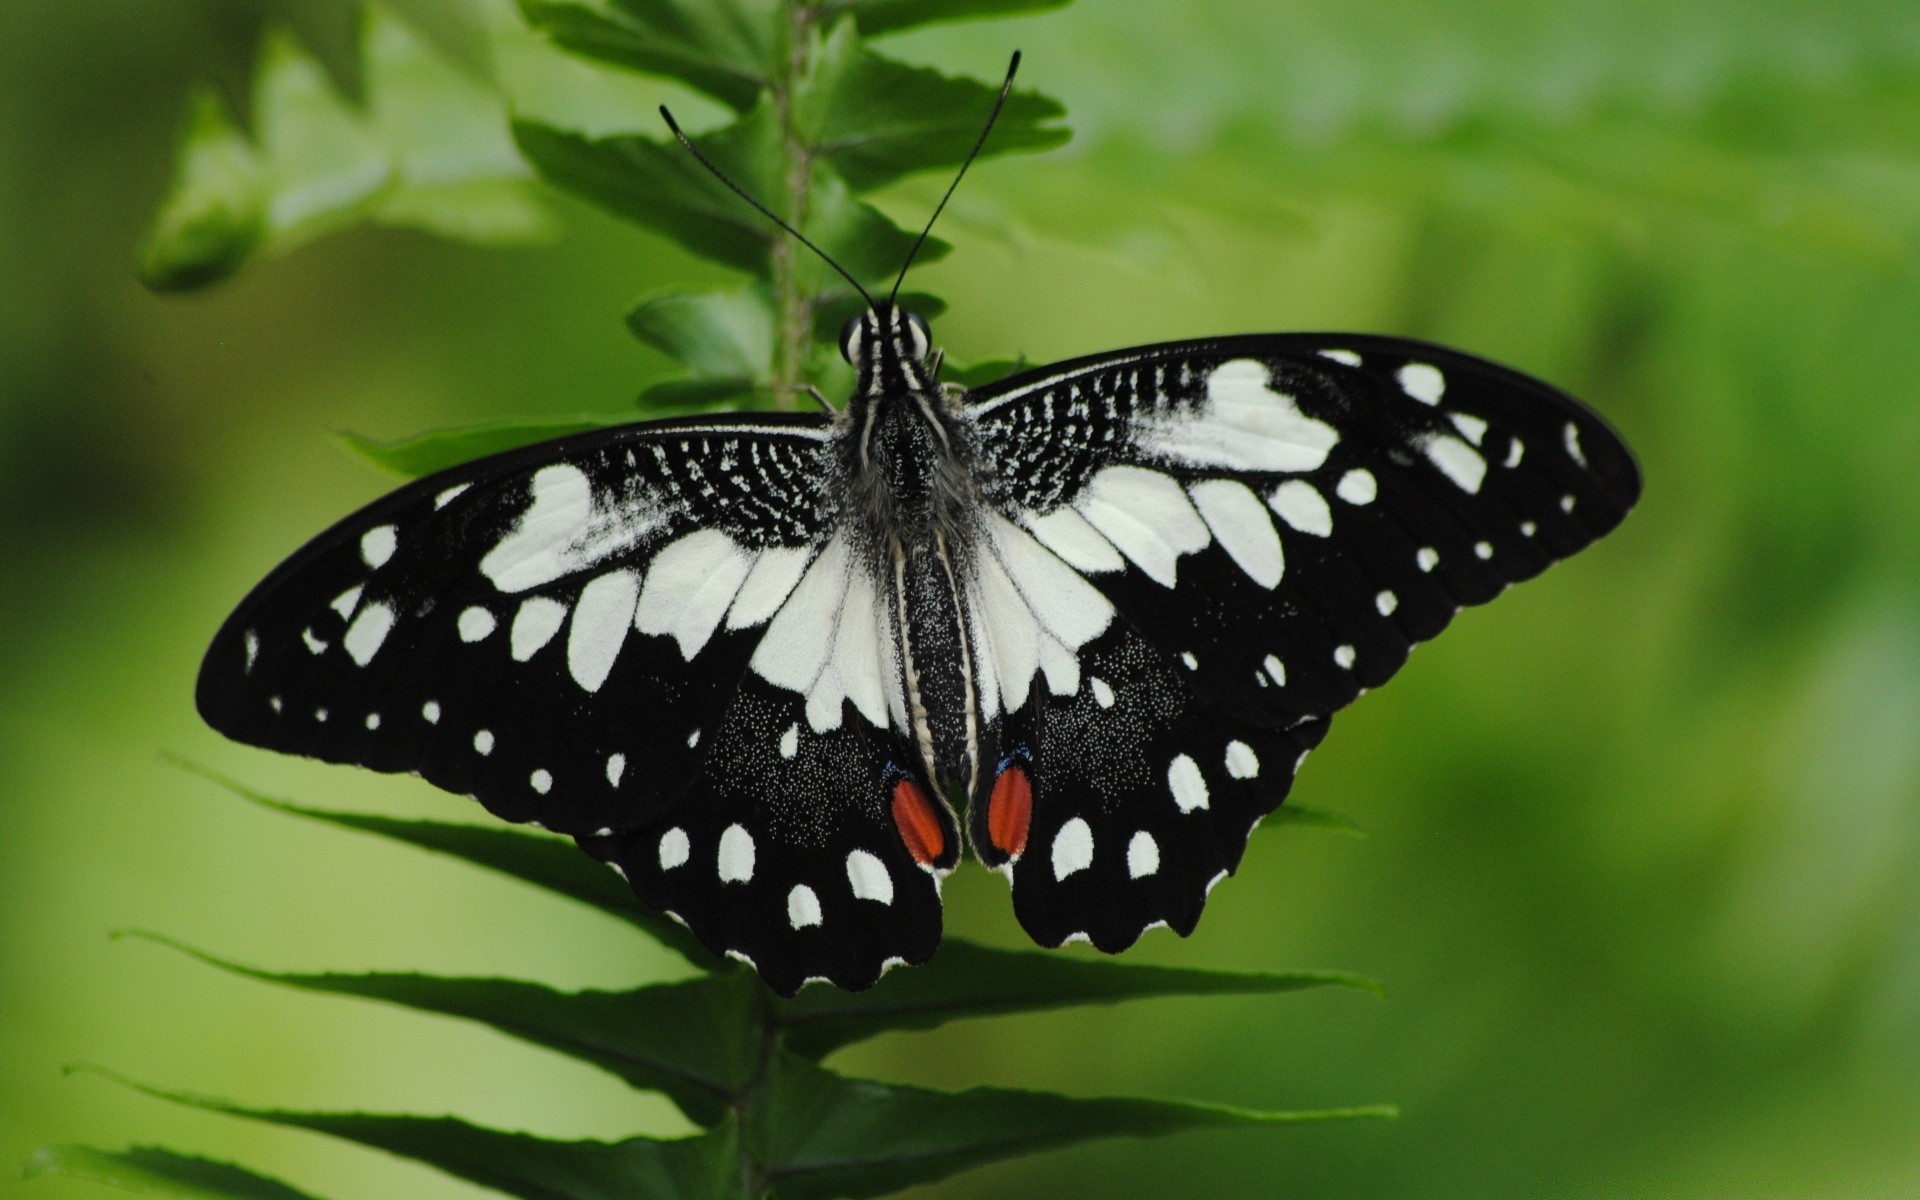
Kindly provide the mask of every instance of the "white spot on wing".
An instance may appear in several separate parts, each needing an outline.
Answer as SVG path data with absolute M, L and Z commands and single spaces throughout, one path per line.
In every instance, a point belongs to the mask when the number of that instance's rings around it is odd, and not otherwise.
M 1152 835 L 1143 830 L 1135 833 L 1129 841 L 1127 852 L 1127 867 L 1130 878 L 1137 879 L 1153 875 L 1158 871 L 1160 864 L 1159 848 Z
M 1283 483 L 1270 494 L 1268 503 L 1293 529 L 1319 537 L 1331 536 L 1333 526 L 1331 510 L 1321 493 L 1310 484 L 1301 480 L 1291 480 Z
M 812 562 L 793 591 L 773 617 L 752 658 L 751 668 L 770 683 L 802 695 L 808 694 L 829 658 L 850 571 L 849 554 L 845 537 L 837 534 Z
M 1258 775 L 1260 765 L 1257 756 L 1251 747 L 1242 741 L 1234 740 L 1226 747 L 1225 764 L 1228 774 L 1237 779 L 1249 779 Z
M 357 665 L 365 666 L 378 651 L 395 624 L 396 615 L 393 609 L 386 604 L 374 603 L 363 608 L 342 639 L 342 646 Z
M 1480 489 L 1487 469 L 1485 459 L 1463 440 L 1447 435 L 1424 437 L 1421 447 L 1432 464 L 1464 491 L 1476 495 Z
M 512 593 L 543 585 L 637 545 L 669 515 L 648 495 L 640 492 L 604 509 L 596 507 L 589 480 L 581 470 L 567 463 L 542 467 L 531 479 L 532 502 L 506 536 L 481 559 L 480 569 L 501 591 Z
M 634 571 L 620 570 L 598 576 L 583 588 L 574 609 L 568 633 L 567 654 L 569 672 L 577 683 L 589 693 L 597 692 L 607 679 L 631 627 L 641 580 Z
M 755 844 L 750 834 L 742 825 L 732 824 L 723 831 L 719 843 L 717 865 L 719 879 L 724 883 L 745 883 L 752 879 L 755 863 Z
M 441 716 L 441 707 L 437 701 L 429 700 L 422 705 L 421 716 L 430 724 L 437 724 Z
M 1306 471 L 1318 468 L 1340 437 L 1333 427 L 1305 415 L 1292 397 L 1272 390 L 1269 367 L 1254 359 L 1235 359 L 1219 365 L 1208 374 L 1206 398 L 1194 407 L 1145 416 L 1135 421 L 1135 443 L 1146 453 L 1181 464 L 1246 471 Z
M 1109 684 L 1097 677 L 1090 677 L 1089 686 L 1097 702 L 1101 708 L 1111 708 L 1115 701 L 1115 694 Z
M 1181 554 L 1197 552 L 1210 542 L 1209 531 L 1177 482 L 1165 474 L 1125 465 L 1104 468 L 1087 484 L 1075 506 L 1084 517 L 1148 576 L 1167 588 L 1175 585 L 1177 560 Z
M 677 827 L 666 830 L 661 837 L 658 848 L 658 862 L 663 871 L 672 870 L 683 865 L 689 860 L 691 852 L 690 840 L 684 829 Z
M 1267 674 L 1271 677 L 1276 685 L 1284 687 L 1286 682 L 1286 675 L 1283 662 L 1274 655 L 1270 654 L 1265 657 L 1263 665 Z
M 1084 818 L 1074 817 L 1065 823 L 1056 834 L 1051 847 L 1052 867 L 1057 880 L 1063 880 L 1074 873 L 1090 866 L 1094 850 L 1092 831 Z
M 1511 438 L 1507 455 L 1503 465 L 1508 468 L 1517 467 L 1521 462 L 1524 452 L 1524 446 L 1519 438 Z
M 1439 557 L 1437 551 L 1430 547 L 1422 547 L 1416 553 L 1416 562 L 1421 572 L 1431 572 L 1439 564 Z
M 568 611 L 566 606 L 549 598 L 535 596 L 524 600 L 516 613 L 510 632 L 510 648 L 512 659 L 525 662 L 552 640 L 565 620 Z
M 890 906 L 894 897 L 894 886 L 890 874 L 881 859 L 868 851 L 855 849 L 847 855 L 846 870 L 852 894 L 859 899 L 875 901 Z
M 483 756 L 490 755 L 495 745 L 495 737 L 489 730 L 483 729 L 476 732 L 472 743 L 476 752 Z
M 1336 485 L 1335 492 L 1339 498 L 1348 503 L 1358 506 L 1369 504 L 1377 497 L 1377 482 L 1371 472 L 1363 468 L 1356 468 L 1346 472 Z
M 1445 391 L 1445 381 L 1440 371 L 1431 365 L 1422 363 L 1410 363 L 1400 368 L 1396 375 L 1397 380 L 1403 390 L 1410 396 L 1428 405 L 1438 405 Z
M 1199 664 L 1197 658 L 1191 651 L 1183 652 L 1180 656 L 1182 663 L 1190 670 L 1197 670 Z
M 1567 494 L 1562 496 L 1560 503 L 1561 510 L 1565 513 L 1571 513 L 1576 505 L 1575 497 L 1571 494 Z
M 732 629 L 749 628 L 771 619 L 792 592 L 814 555 L 813 547 L 772 548 L 758 552 L 727 614 L 727 628 Z
M 1351 669 L 1356 661 L 1356 652 L 1354 646 L 1342 644 L 1334 649 L 1333 656 L 1335 662 L 1343 669 Z
M 1209 808 L 1209 790 L 1203 775 L 1192 758 L 1184 754 L 1173 758 L 1167 773 L 1168 784 L 1174 801 L 1183 813 Z
M 553 783 L 553 778 L 550 772 L 544 769 L 537 769 L 530 774 L 530 784 L 534 791 L 542 795 L 548 794 L 551 790 Z
M 448 488 L 437 494 L 434 500 L 434 507 L 436 511 L 444 507 L 467 490 L 472 485 L 465 483 L 461 483 Z
M 1081 514 L 1071 507 L 1062 507 L 1042 516 L 1026 515 L 1022 520 L 1040 542 L 1071 566 L 1088 573 L 1102 573 L 1123 570 L 1125 562 L 1112 543 L 1102 536 Z
M 340 616 L 342 620 L 349 620 L 353 615 L 363 591 L 363 585 L 356 585 L 343 592 L 332 601 L 330 605 Z
M 1390 616 L 1397 610 L 1398 602 L 1396 594 L 1390 590 L 1383 590 L 1376 595 L 1376 608 L 1383 617 Z
M 1317 352 L 1323 357 L 1350 367 L 1358 367 L 1362 365 L 1362 359 L 1357 353 L 1346 349 L 1325 349 Z
M 609 756 L 606 766 L 606 777 L 611 786 L 618 787 L 624 772 L 626 761 L 624 754 L 616 753 Z
M 478 642 L 492 633 L 497 626 L 496 620 L 491 612 L 483 608 L 475 606 L 463 610 L 457 620 L 458 633 L 463 642 L 470 643 Z
M 363 561 L 371 568 L 377 569 L 383 566 L 391 559 L 397 547 L 397 529 L 391 524 L 376 527 L 367 531 L 361 538 L 360 548 Z
M 1479 541 L 1474 546 L 1474 552 L 1479 559 L 1488 560 L 1493 556 L 1494 550 L 1490 543 L 1485 541 Z
M 1480 418 L 1468 414 L 1456 412 L 1449 414 L 1452 423 L 1467 441 L 1477 447 L 1482 445 L 1488 426 L 1487 422 Z
M 1211 480 L 1189 486 L 1189 492 L 1197 511 L 1222 547 L 1249 578 L 1264 588 L 1272 589 L 1280 582 L 1284 569 L 1284 558 L 1280 539 L 1257 495 L 1243 483 L 1230 480 Z
M 781 735 L 778 745 L 778 751 L 782 758 L 791 759 L 796 756 L 798 747 L 799 729 L 798 724 L 794 723 Z
M 328 647 L 330 643 L 315 636 L 310 628 L 302 631 L 302 639 L 308 650 L 315 655 L 323 653 Z
M 1520 529 L 1524 536 L 1531 537 L 1535 536 L 1538 530 L 1538 525 L 1534 522 L 1530 520 L 1521 522 Z
M 261 643 L 257 633 L 249 629 L 244 635 L 243 640 L 245 659 L 244 671 L 250 673 L 254 666 L 257 659 Z
M 1579 431 L 1575 423 L 1569 422 L 1565 427 L 1563 434 L 1566 451 L 1570 457 L 1580 466 L 1584 468 L 1589 465 L 1579 440 Z
M 719 530 L 699 529 L 675 541 L 660 552 L 650 565 L 633 617 L 634 626 L 642 633 L 675 637 L 684 659 L 690 661 L 706 644 L 734 602 L 752 567 L 752 556 Z
M 787 907 L 790 925 L 794 930 L 821 925 L 823 917 L 821 906 L 817 894 L 809 887 L 803 884 L 794 886 L 789 893 Z

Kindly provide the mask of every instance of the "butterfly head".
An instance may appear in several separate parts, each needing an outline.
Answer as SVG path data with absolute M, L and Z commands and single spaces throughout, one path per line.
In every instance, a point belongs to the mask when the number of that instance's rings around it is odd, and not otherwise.
M 860 393 L 923 391 L 929 387 L 927 366 L 932 350 L 929 327 L 921 316 L 897 305 L 878 304 L 849 320 L 840 334 L 841 355 L 857 370 Z

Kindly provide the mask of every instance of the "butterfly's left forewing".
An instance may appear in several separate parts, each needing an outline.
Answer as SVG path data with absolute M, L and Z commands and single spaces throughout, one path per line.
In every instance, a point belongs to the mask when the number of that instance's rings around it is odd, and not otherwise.
M 1482 602 L 1612 529 L 1637 499 L 1640 477 L 1622 442 L 1594 413 L 1544 384 L 1460 353 L 1392 338 L 1274 334 L 1140 348 L 1029 372 L 972 393 L 970 412 L 988 508 L 974 612 L 990 645 L 1004 626 L 1047 625 L 1063 570 L 1075 576 L 1080 639 L 1055 637 L 1053 665 L 1039 670 L 1020 652 L 991 661 L 1002 702 L 1000 784 L 971 817 L 972 840 L 988 863 L 1008 869 L 1021 922 L 1045 945 L 1082 933 L 1104 949 L 1119 950 L 1156 922 L 1191 930 L 1209 887 L 1237 864 L 1253 825 L 1282 801 L 1299 761 L 1325 732 L 1327 716 L 1398 671 L 1412 646 L 1439 633 L 1461 607 Z
M 817 420 L 737 419 L 629 426 L 552 442 L 465 465 L 399 490 L 324 533 L 272 573 L 229 618 L 202 663 L 197 704 L 213 727 L 249 744 L 387 771 L 411 771 L 450 791 L 472 794 L 497 815 L 567 833 L 621 868 L 644 899 L 683 918 L 712 949 L 752 959 L 772 985 L 789 992 L 814 975 L 856 988 L 872 982 L 888 958 L 925 959 L 939 939 L 936 871 L 953 863 L 949 847 L 923 865 L 902 840 L 889 802 L 902 782 L 926 791 L 905 729 L 890 627 L 871 583 L 843 553 L 830 436 Z

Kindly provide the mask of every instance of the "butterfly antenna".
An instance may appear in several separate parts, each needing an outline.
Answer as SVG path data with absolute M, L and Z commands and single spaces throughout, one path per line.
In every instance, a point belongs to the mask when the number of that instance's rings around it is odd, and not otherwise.
M 1021 52 L 1015 51 L 1012 56 L 1007 74 L 991 111 L 977 140 L 911 249 L 889 294 L 889 307 L 892 306 L 909 268 L 930 234 L 932 228 L 970 166 L 981 151 L 1008 97 L 1021 60 Z
M 668 128 L 687 151 L 706 169 L 738 196 L 759 212 L 811 250 L 843 277 L 863 298 L 870 309 L 876 306 L 874 300 L 859 281 L 819 246 L 747 192 L 701 152 L 681 129 L 666 106 L 662 105 L 659 110 Z

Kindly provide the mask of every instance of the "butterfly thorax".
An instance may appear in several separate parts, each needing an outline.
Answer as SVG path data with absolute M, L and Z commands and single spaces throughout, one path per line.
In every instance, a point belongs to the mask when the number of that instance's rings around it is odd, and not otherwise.
M 871 313 L 851 324 L 842 344 L 858 372 L 858 383 L 840 423 L 846 513 L 855 514 L 862 558 L 893 602 L 894 618 L 901 633 L 903 682 L 917 747 L 929 774 L 973 794 L 980 782 L 982 722 L 964 611 L 971 547 L 976 535 L 978 506 L 972 442 L 958 411 L 927 370 L 928 343 L 924 324 L 908 313 Z

